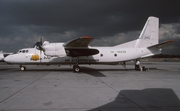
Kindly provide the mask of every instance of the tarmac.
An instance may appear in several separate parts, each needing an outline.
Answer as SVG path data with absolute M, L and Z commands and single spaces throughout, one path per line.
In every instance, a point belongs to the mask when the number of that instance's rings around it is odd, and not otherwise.
M 62 66 L 61 67 L 55 66 L 27 66 L 27 71 L 20 71 L 18 65 L 9 65 L 4 63 L 0 63 L 0 111 L 180 111 L 180 62 L 141 62 L 141 66 L 144 66 L 150 70 L 146 71 L 135 71 L 133 63 L 128 63 L 125 70 L 121 65 L 86 65 L 80 66 L 82 70 L 80 73 L 74 73 L 71 66 Z

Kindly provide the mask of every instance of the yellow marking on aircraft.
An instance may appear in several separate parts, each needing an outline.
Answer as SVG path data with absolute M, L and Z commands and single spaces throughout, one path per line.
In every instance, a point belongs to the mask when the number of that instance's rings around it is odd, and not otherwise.
M 31 56 L 31 60 L 35 61 L 39 60 L 39 55 L 37 54 L 35 54 Z

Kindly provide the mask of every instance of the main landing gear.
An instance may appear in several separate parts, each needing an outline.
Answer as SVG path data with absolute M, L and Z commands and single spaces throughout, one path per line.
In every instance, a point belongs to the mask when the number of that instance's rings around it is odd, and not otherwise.
M 21 65 L 19 66 L 21 71 L 25 71 L 26 69 L 26 67 Z
M 120 64 L 126 69 L 126 62 L 121 62 Z
M 73 65 L 73 68 L 74 72 L 78 73 L 79 71 L 80 73 L 80 68 L 78 64 L 79 64 L 79 57 L 77 57 L 76 65 Z
M 80 72 L 80 67 L 77 65 L 73 65 L 73 68 L 74 72 L 78 72 L 76 73 Z

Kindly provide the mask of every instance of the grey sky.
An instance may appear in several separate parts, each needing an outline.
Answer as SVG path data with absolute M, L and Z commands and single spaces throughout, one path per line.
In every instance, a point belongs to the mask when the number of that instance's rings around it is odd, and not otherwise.
M 40 37 L 51 42 L 65 42 L 72 39 L 78 38 L 84 35 L 92 36 L 95 40 L 90 44 L 93 46 L 101 46 L 108 45 L 112 46 L 138 38 L 139 35 L 146 21 L 149 16 L 154 16 L 159 17 L 160 21 L 160 42 L 167 40 L 176 40 L 169 48 L 164 49 L 163 54 L 180 54 L 180 15 L 179 0 L 110 0 L 45 0 L 0 0 L 0 50 L 7 52 L 13 52 L 25 47 L 32 47 L 36 41 L 38 41 Z

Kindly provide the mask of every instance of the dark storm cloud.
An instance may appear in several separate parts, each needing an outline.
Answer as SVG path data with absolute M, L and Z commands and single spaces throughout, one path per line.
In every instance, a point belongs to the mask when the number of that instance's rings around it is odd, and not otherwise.
M 55 41 L 67 40 L 77 38 L 83 35 L 88 35 L 92 36 L 97 39 L 105 38 L 108 39 L 117 35 L 120 33 L 124 33 L 132 35 L 127 32 L 134 31 L 138 32 L 142 29 L 144 24 L 149 16 L 156 16 L 160 18 L 160 23 L 163 24 L 179 23 L 180 16 L 179 15 L 180 9 L 178 4 L 178 0 L 157 0 L 159 1 L 151 0 L 115 0 L 111 1 L 107 0 L 0 0 L 0 38 L 3 40 L 7 39 L 11 39 L 15 42 L 18 40 L 17 43 L 29 40 L 34 40 L 33 42 L 41 36 L 48 40 Z M 131 40 L 137 38 L 137 33 L 133 33 L 136 35 L 131 38 L 131 37 L 127 35 L 125 36 L 127 40 Z M 179 33 L 180 27 L 177 27 L 176 32 Z M 112 39 L 110 44 L 111 46 L 114 42 L 113 43 Z M 21 47 L 25 46 L 25 42 L 23 46 L 21 43 Z M 18 39 L 14 39 L 18 37 Z
M 111 28 L 120 30 L 125 31 L 129 31 L 129 27 L 132 30 L 137 30 L 135 26 L 141 22 L 142 24 L 146 20 L 149 15 L 152 15 L 164 18 L 163 21 L 168 22 L 174 21 L 173 19 L 178 20 L 179 14 L 177 17 L 177 11 L 180 11 L 175 5 L 179 6 L 178 3 L 171 1 L 157 1 L 152 2 L 152 0 L 143 0 L 145 1 L 138 0 L 134 1 L 130 0 L 129 1 L 125 0 L 125 1 L 116 0 L 109 2 L 110 1 L 96 0 L 91 1 L 81 0 L 62 0 L 58 1 L 54 0 L 50 1 L 48 0 L 26 1 L 27 0 L 17 1 L 12 0 L 8 1 L 1 2 L 1 10 L 2 20 L 4 25 L 30 25 L 47 26 L 64 27 L 64 30 L 70 29 L 70 30 L 82 27 L 87 28 L 95 28 L 101 26 L 101 29 L 111 29 Z M 116 26 L 118 28 L 112 28 Z M 171 7 L 171 3 L 172 5 L 174 7 Z M 141 26 L 140 24 L 136 26 Z

